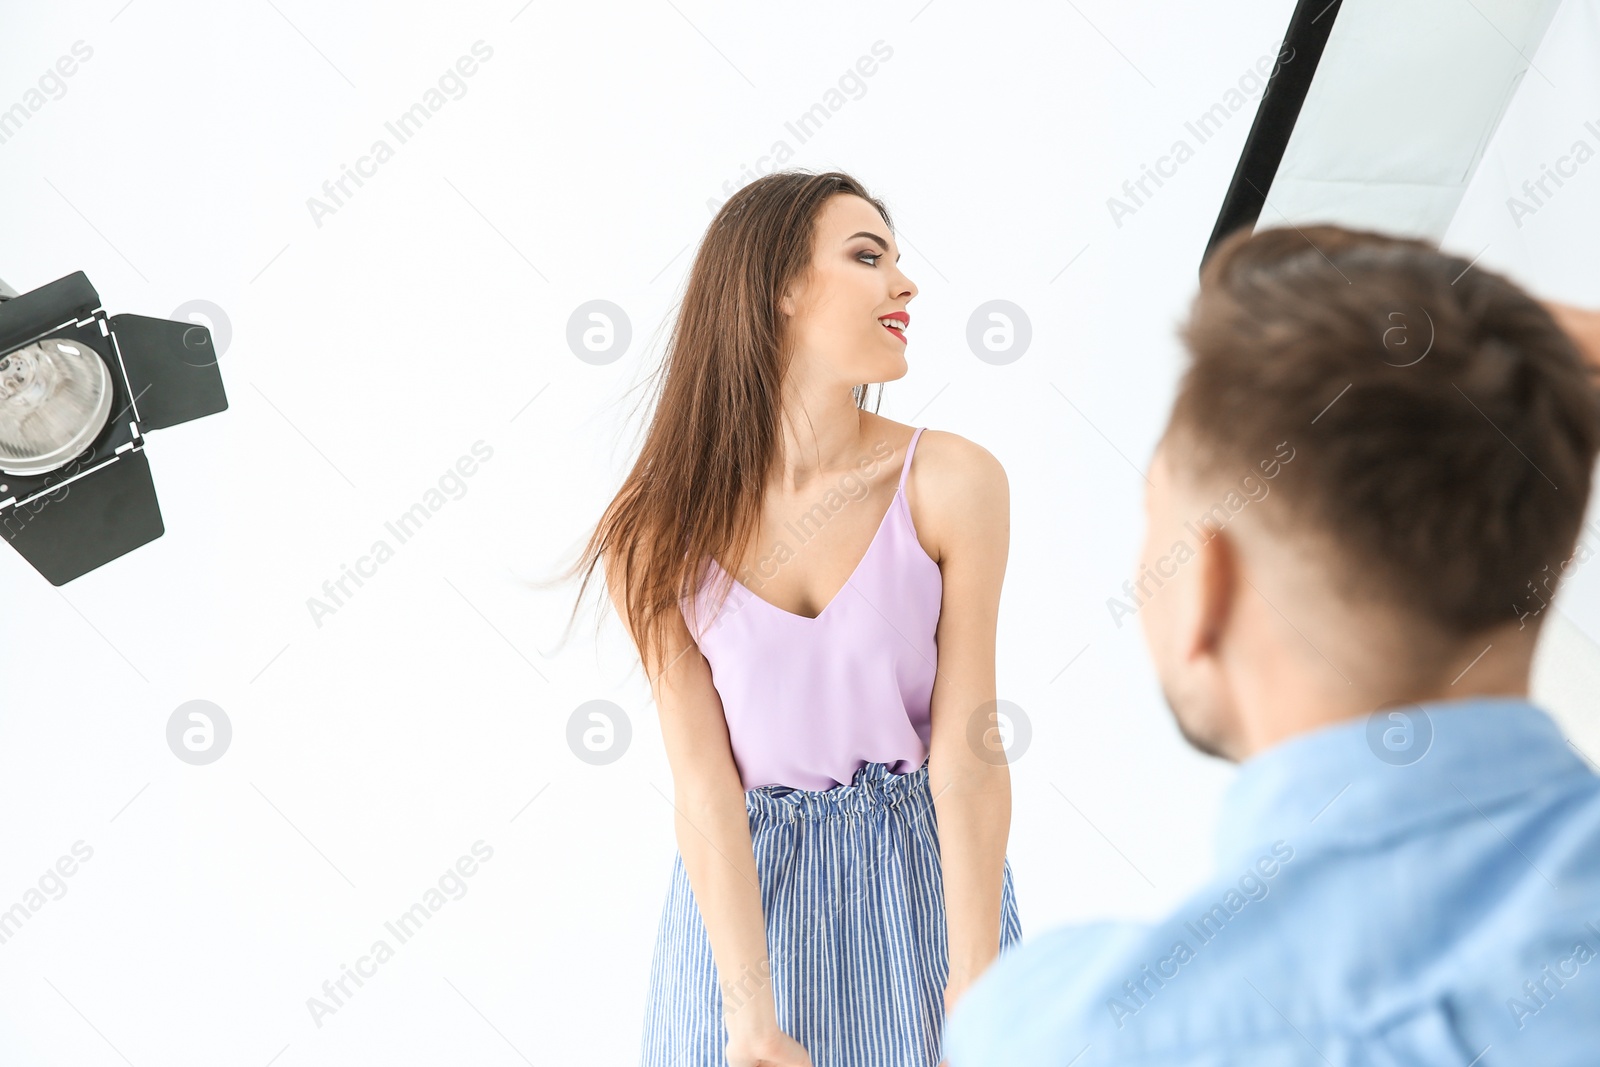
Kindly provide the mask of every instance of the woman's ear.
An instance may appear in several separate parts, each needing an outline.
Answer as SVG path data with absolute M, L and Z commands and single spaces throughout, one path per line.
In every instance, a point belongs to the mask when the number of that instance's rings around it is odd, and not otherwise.
M 801 303 L 804 299 L 810 281 L 810 273 L 808 269 L 804 274 L 792 281 L 778 301 L 778 308 L 783 315 L 791 318 L 795 316 Z

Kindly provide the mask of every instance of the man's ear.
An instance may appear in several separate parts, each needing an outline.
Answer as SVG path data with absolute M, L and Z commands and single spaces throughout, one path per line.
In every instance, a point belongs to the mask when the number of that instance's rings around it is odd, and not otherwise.
M 1192 563 L 1193 577 L 1179 606 L 1178 652 L 1185 660 L 1214 655 L 1234 609 L 1239 571 L 1237 547 L 1226 529 L 1217 529 L 1208 522 L 1201 522 L 1209 536 L 1200 543 Z

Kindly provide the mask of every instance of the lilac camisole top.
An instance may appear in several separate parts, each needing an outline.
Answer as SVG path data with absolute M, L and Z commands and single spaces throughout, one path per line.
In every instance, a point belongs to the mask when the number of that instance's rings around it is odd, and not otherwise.
M 776 607 L 733 578 L 727 598 L 713 616 L 704 617 L 714 605 L 712 571 L 727 573 L 712 559 L 695 597 L 685 597 L 679 607 L 710 668 L 723 708 L 735 762 L 745 790 L 776 784 L 815 791 L 848 784 L 867 761 L 883 763 L 896 775 L 918 770 L 927 756 L 930 739 L 930 703 L 936 664 L 935 634 L 943 595 L 940 567 L 920 545 L 904 489 L 922 427 L 918 427 L 908 445 L 897 491 L 862 559 L 840 592 L 813 619 Z

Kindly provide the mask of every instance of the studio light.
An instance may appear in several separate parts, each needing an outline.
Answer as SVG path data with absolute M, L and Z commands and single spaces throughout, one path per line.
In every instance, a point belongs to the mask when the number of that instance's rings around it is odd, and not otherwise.
M 144 447 L 144 433 L 226 410 L 227 402 L 209 329 L 197 323 L 126 314 L 107 317 L 85 273 L 80 271 L 21 295 L 0 283 L 0 533 L 51 585 L 60 586 L 163 535 L 164 529 Z
M 1506 111 L 1526 79 L 1533 57 L 1564 0 L 1523 0 L 1496 6 L 1494 19 L 1457 0 L 1297 0 L 1277 64 L 1264 93 L 1201 262 L 1234 229 L 1325 222 L 1439 242 L 1444 237 Z

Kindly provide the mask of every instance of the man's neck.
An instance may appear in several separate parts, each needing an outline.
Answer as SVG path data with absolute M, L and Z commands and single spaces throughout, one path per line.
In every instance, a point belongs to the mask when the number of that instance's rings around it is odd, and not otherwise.
M 1362 691 L 1352 684 L 1342 688 L 1325 689 L 1312 680 L 1302 680 L 1300 685 L 1284 679 L 1261 691 L 1241 709 L 1242 760 L 1303 733 L 1366 717 L 1383 710 L 1484 697 L 1528 697 L 1533 647 L 1531 642 L 1520 642 L 1522 647 L 1504 648 L 1504 643 L 1486 639 L 1481 649 L 1455 655 L 1427 681 L 1396 682 Z

